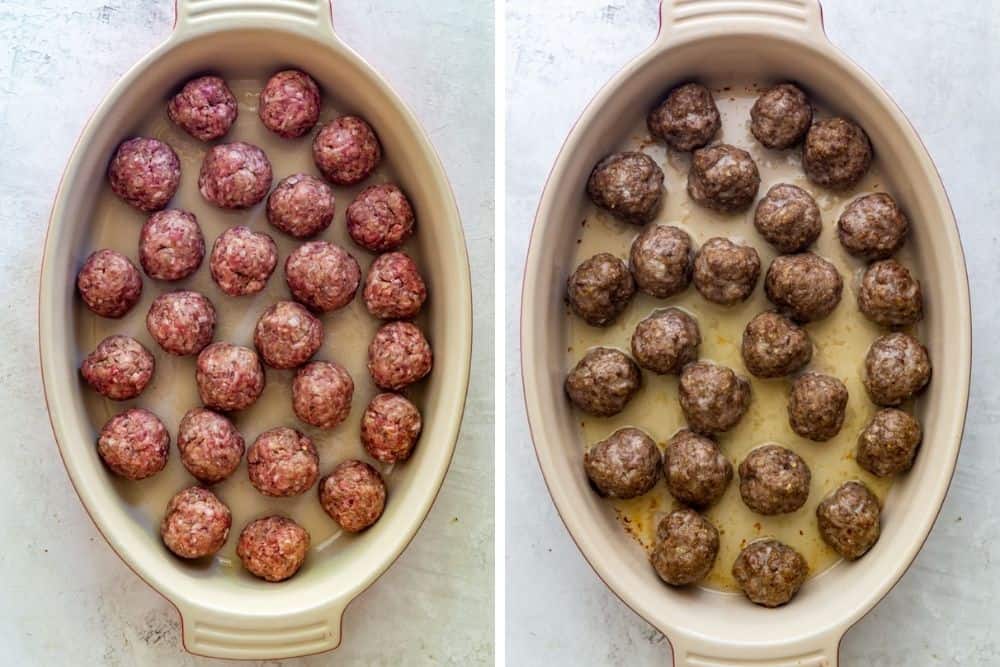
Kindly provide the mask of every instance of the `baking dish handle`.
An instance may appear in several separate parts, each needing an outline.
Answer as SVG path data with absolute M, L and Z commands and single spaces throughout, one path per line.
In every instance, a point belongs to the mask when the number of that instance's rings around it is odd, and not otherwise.
M 226 28 L 237 22 L 241 25 L 258 25 L 269 28 L 280 26 L 320 38 L 333 37 L 331 0 L 176 0 L 175 36 L 183 36 L 195 33 L 208 32 Z
M 673 652 L 673 667 L 837 667 L 838 655 L 841 631 L 817 636 L 786 644 L 759 644 L 755 645 L 727 644 L 705 639 L 669 636 Z
M 769 27 L 787 33 L 797 30 L 802 31 L 805 36 L 825 37 L 822 16 L 822 10 L 819 0 L 660 0 L 660 26 L 658 39 L 670 38 L 682 33 L 701 34 L 714 34 L 722 32 L 731 32 L 735 28 L 747 28 L 753 30 Z

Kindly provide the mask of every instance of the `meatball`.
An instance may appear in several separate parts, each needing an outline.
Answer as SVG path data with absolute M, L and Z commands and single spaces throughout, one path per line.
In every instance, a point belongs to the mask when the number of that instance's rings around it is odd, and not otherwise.
M 361 531 L 373 525 L 381 516 L 385 506 L 387 492 L 385 484 L 380 474 L 373 467 L 359 460 L 347 460 L 337 465 L 332 472 L 321 480 L 319 487 L 319 494 L 321 506 L 331 518 L 345 530 L 352 533 Z
M 182 463 L 191 475 L 204 484 L 213 484 L 228 478 L 238 467 L 245 450 L 245 440 L 231 421 L 219 413 L 203 408 L 194 408 L 187 411 L 181 421 L 178 429 L 177 444 Z
M 647 116 L 647 127 L 653 135 L 662 138 L 672 149 L 680 151 L 689 151 L 707 145 L 717 133 L 721 126 L 720 115 L 711 93 L 705 86 L 695 83 L 686 83 L 671 90 L 664 101 Z
M 416 264 L 407 254 L 400 252 L 393 252 L 378 256 L 372 263 L 366 277 L 363 293 L 363 298 L 367 309 L 372 316 L 381 319 L 409 319 L 417 316 L 427 297 L 427 288 Z
M 84 360 L 80 368 L 81 374 L 85 380 L 95 391 L 112 400 L 127 400 L 139 396 L 151 380 L 155 369 L 155 358 L 143 345 L 133 338 L 122 335 L 112 335 L 101 341 L 98 345 Z
M 754 511 L 764 515 L 773 515 L 794 512 L 803 506 L 808 498 L 811 480 L 811 472 L 804 460 L 793 451 L 775 444 L 768 444 L 753 449 L 739 466 L 740 484 L 740 494 L 745 504 Z
M 862 468 L 879 477 L 886 477 L 909 470 L 912 466 L 922 437 L 922 431 L 919 422 L 907 413 L 895 408 L 883 408 L 878 411 L 859 436 L 856 458 L 857 462 Z
M 632 354 L 639 366 L 659 374 L 679 374 L 685 365 L 697 360 L 701 337 L 697 321 L 687 313 L 676 308 L 669 308 L 664 310 L 655 312 L 638 323 L 631 338 L 631 348 Z
M 360 439 L 367 452 L 375 459 L 384 463 L 396 463 L 409 458 L 422 430 L 422 419 L 419 409 L 403 395 L 392 393 L 382 393 L 375 396 L 369 403 L 362 416 Z
M 285 278 L 293 297 L 311 309 L 318 312 L 327 312 L 339 309 L 347 305 L 354 299 L 361 280 L 361 270 L 355 258 L 339 245 L 326 241 L 312 241 L 302 245 L 288 256 L 285 263 Z
M 844 118 L 831 118 L 816 122 L 808 130 L 802 152 L 802 166 L 808 178 L 814 183 L 836 190 L 846 190 L 857 184 L 869 169 L 872 158 L 872 149 L 868 136 L 860 126 Z
M 722 497 L 733 476 L 732 465 L 713 440 L 684 428 L 672 437 L 667 446 L 664 458 L 664 471 L 668 490 L 680 502 L 699 508 L 707 507 Z
M 112 417 L 102 428 L 98 437 L 97 446 L 100 457 L 111 471 L 120 476 L 132 480 L 139 480 L 147 478 L 162 470 L 166 466 L 169 450 L 170 436 L 165 426 L 157 416 L 148 410 L 140 408 L 132 408 Z
M 788 406 L 789 423 L 793 431 L 800 436 L 815 441 L 827 441 L 838 434 L 843 424 L 848 400 L 848 390 L 841 380 L 824 374 L 809 372 L 801 375 L 793 381 Z
M 847 205 L 838 220 L 837 228 L 838 238 L 843 246 L 850 254 L 868 260 L 887 259 L 902 247 L 909 229 L 909 223 L 907 218 L 890 195 L 883 193 L 876 193 L 857 198 Z
M 245 409 L 254 403 L 263 391 L 265 384 L 265 376 L 257 354 L 252 349 L 223 342 L 216 342 L 204 348 L 197 358 L 196 379 L 201 400 L 208 407 L 224 411 L 233 411 Z
M 431 347 L 419 328 L 412 323 L 397 321 L 382 325 L 376 333 L 368 348 L 368 370 L 376 386 L 382 389 L 398 391 L 413 383 L 420 381 L 430 373 L 433 362 L 433 357 Z
M 215 241 L 210 258 L 210 270 L 213 279 L 222 291 L 229 296 L 237 296 L 252 295 L 263 290 L 277 263 L 278 251 L 274 240 L 266 234 L 252 231 L 246 226 L 236 226 L 226 230 Z
M 180 181 L 181 166 L 178 157 L 172 148 L 164 142 L 151 138 L 139 137 L 124 141 L 117 149 L 108 167 L 108 178 L 112 191 L 125 202 L 141 210 L 149 212 L 165 208 L 176 192 Z
M 658 213 L 665 190 L 663 172 L 653 159 L 642 152 L 631 151 L 612 154 L 604 158 L 594 167 L 587 184 L 587 193 L 594 204 L 626 222 L 640 225 L 651 221 Z
M 632 243 L 629 256 L 630 268 L 639 290 L 657 298 L 667 298 L 683 291 L 691 282 L 693 255 L 693 245 L 690 236 L 682 230 L 674 226 L 660 224 L 647 227 Z
M 253 575 L 271 582 L 278 582 L 289 578 L 297 572 L 305 560 L 310 544 L 310 537 L 308 532 L 291 519 L 275 515 L 255 520 L 248 524 L 241 532 L 237 548 L 237 555 L 241 560 L 243 567 Z
M 604 347 L 597 347 L 587 352 L 571 371 L 565 381 L 565 390 L 572 403 L 581 410 L 592 415 L 607 417 L 621 412 L 629 401 L 641 386 L 641 373 L 634 361 L 620 350 Z
M 699 582 L 708 574 L 714 564 L 719 548 L 719 532 L 709 521 L 692 509 L 679 509 L 664 517 L 657 526 L 656 542 L 650 555 L 651 564 L 662 580 L 671 586 L 682 586 Z
M 201 264 L 205 254 L 205 241 L 195 215 L 175 208 L 156 212 L 150 216 L 142 228 L 139 241 L 139 258 L 141 266 L 148 276 L 155 279 L 169 281 L 180 280 L 193 274 Z
M 787 149 L 799 143 L 805 136 L 812 122 L 813 110 L 805 93 L 794 84 L 784 83 L 770 88 L 759 96 L 750 111 L 751 122 L 750 129 L 755 138 L 766 147 L 772 149 Z
M 601 252 L 580 263 L 567 281 L 567 299 L 572 312 L 592 326 L 604 326 L 615 320 L 628 306 L 636 291 L 635 282 L 624 261 L 609 253 Z
M 297 138 L 309 132 L 319 119 L 321 101 L 319 89 L 315 81 L 307 74 L 298 70 L 284 70 L 276 73 L 269 79 L 260 93 L 258 111 L 260 119 L 267 129 L 284 138 Z
M 726 238 L 714 237 L 705 242 L 694 258 L 693 279 L 696 288 L 703 297 L 712 302 L 723 305 L 731 305 L 747 299 L 752 293 L 758 280 L 761 269 L 760 259 L 756 249 L 749 245 L 737 244 Z
M 270 306 L 261 316 L 256 325 L 254 335 L 254 345 L 266 364 L 276 369 L 287 369 L 296 368 L 307 362 L 321 347 L 324 336 L 323 326 L 320 320 L 299 304 L 289 301 L 280 301 Z
M 238 116 L 238 107 L 237 100 L 223 79 L 217 76 L 203 76 L 188 81 L 178 93 L 168 101 L 167 112 L 169 119 L 190 135 L 205 142 L 220 138 L 228 132 Z
M 929 382 L 931 374 L 931 364 L 927 350 L 918 340 L 908 334 L 896 332 L 879 337 L 872 344 L 866 356 L 864 383 L 873 402 L 881 406 L 897 406 L 920 392 Z
M 94 251 L 85 261 L 77 276 L 77 289 L 88 308 L 97 315 L 110 318 L 121 318 L 139 301 L 142 291 L 142 279 L 138 270 L 130 260 L 120 253 L 109 249 Z
M 660 451 L 655 442 L 648 434 L 637 428 L 624 428 L 616 431 L 606 439 L 595 444 L 584 454 L 583 462 L 585 471 L 593 486 L 604 496 L 625 499 L 634 498 L 644 494 L 653 488 L 659 478 L 662 459 Z
M 696 432 L 706 434 L 724 432 L 736 425 L 748 408 L 751 398 L 751 390 L 749 382 L 727 367 L 707 362 L 697 362 L 686 365 L 681 373 L 679 385 L 679 399 L 681 407 L 690 428 Z
M 320 179 L 304 173 L 296 173 L 281 180 L 267 198 L 266 215 L 269 223 L 279 230 L 296 238 L 307 238 L 315 235 L 326 229 L 333 221 L 335 210 L 335 197 L 331 188 Z
M 160 535 L 166 547 L 177 556 L 188 559 L 200 558 L 214 554 L 219 551 L 227 540 L 232 522 L 232 516 L 229 508 L 210 491 L 199 487 L 189 487 L 174 495 L 169 502 L 160 526 Z
M 342 116 L 322 127 L 315 137 L 312 147 L 314 162 L 326 179 L 337 185 L 351 185 L 361 182 L 375 170 L 381 161 L 382 151 L 379 141 L 373 129 L 366 121 L 356 116 Z
M 804 367 L 811 360 L 813 348 L 812 342 L 807 332 L 789 319 L 775 312 L 763 312 L 754 317 L 747 325 L 743 333 L 741 350 L 745 368 L 756 377 L 771 378 L 789 375 Z
M 862 482 L 850 481 L 840 486 L 835 492 L 823 500 L 817 507 L 816 513 L 820 533 L 825 542 L 846 559 L 855 560 L 864 555 L 878 540 L 880 533 L 880 515 L 881 509 L 878 500 Z
M 210 300 L 198 292 L 186 290 L 163 293 L 153 301 L 146 318 L 147 330 L 162 349 L 171 354 L 181 356 L 197 354 L 212 341 L 216 322 L 216 311 Z
M 760 235 L 780 252 L 786 254 L 804 251 L 819 238 L 822 228 L 822 218 L 821 213 L 813 197 L 806 191 L 796 186 L 782 183 L 771 187 L 758 204 L 755 211 L 754 224 Z
M 396 250 L 414 233 L 415 215 L 411 204 L 405 194 L 395 184 L 385 183 L 367 187 L 358 194 L 346 211 L 346 222 L 348 233 L 356 244 L 374 253 Z
M 793 548 L 773 539 L 756 540 L 744 548 L 734 563 L 732 570 L 733 577 L 748 598 L 756 604 L 768 607 L 778 607 L 790 601 L 802 586 L 808 576 L 808 565 L 804 557 Z
M 263 200 L 271 186 L 273 177 L 271 165 L 265 153 L 259 147 L 243 142 L 215 145 L 206 154 L 199 173 L 198 188 L 204 198 L 216 206 L 226 209 L 242 209 L 251 207 Z
M 350 411 L 354 390 L 354 383 L 348 371 L 342 366 L 336 363 L 324 361 L 317 361 L 308 364 L 297 371 L 292 386 L 292 403 L 294 412 L 300 420 L 313 426 L 329 429 L 338 425 L 346 419 Z
M 319 458 L 317 450 L 312 440 L 304 434 L 294 429 L 285 427 L 277 427 L 260 434 L 247 452 L 247 465 L 250 482 L 263 495 L 274 497 L 287 497 L 302 494 L 316 483 L 319 471 Z
M 835 266 L 825 259 L 812 253 L 807 252 L 793 255 L 782 255 L 775 258 L 766 273 L 764 287 L 768 299 L 793 319 L 800 322 L 808 322 L 820 320 L 826 317 L 836 308 L 842 295 L 843 281 Z
M 859 309 L 868 319 L 878 324 L 889 327 L 904 327 L 914 324 L 923 318 L 923 303 L 920 283 L 911 274 L 907 268 L 894 259 L 875 262 L 866 269 L 862 277 L 857 297 Z
M 725 213 L 733 213 L 744 210 L 750 206 L 756 196 L 760 182 L 760 178 L 757 166 L 748 152 L 727 144 L 719 144 L 694 151 L 688 176 L 687 187 L 688 194 L 697 203 L 707 208 Z

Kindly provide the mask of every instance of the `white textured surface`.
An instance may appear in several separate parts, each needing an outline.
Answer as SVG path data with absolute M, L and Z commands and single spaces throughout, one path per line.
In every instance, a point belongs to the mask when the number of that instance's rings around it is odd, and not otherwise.
M 178 618 L 173 608 L 132 574 L 104 543 L 78 502 L 60 462 L 45 413 L 37 364 L 36 290 L 42 240 L 59 176 L 82 126 L 109 86 L 129 67 L 170 32 L 174 17 L 171 0 L 5 0 L 0 6 L 0 200 L 0 284 L 4 284 L 0 324 L 5 351 L 0 357 L 1 427 L 6 457 L 0 472 L 4 500 L 0 508 L 0 645 L 5 665 L 174 665 L 221 664 L 189 656 L 180 649 Z M 450 472 L 427 522 L 398 562 L 346 611 L 342 648 L 332 654 L 282 663 L 288 665 L 364 664 L 371 665 L 428 664 L 479 665 L 492 663 L 493 535 L 492 491 L 493 211 L 493 9 L 489 0 L 413 3 L 406 0 L 345 0 L 335 3 L 337 32 L 382 72 L 419 117 L 444 161 L 458 198 L 471 255 L 476 305 L 473 379 L 460 443 Z
M 944 3 L 931 0 L 873 3 L 868 0 L 828 0 L 824 5 L 828 36 L 886 87 L 915 125 L 937 163 L 954 206 L 967 255 L 973 291 L 975 364 L 968 424 L 958 470 L 936 528 L 910 571 L 874 611 L 849 631 L 842 645 L 842 665 L 880 667 L 926 665 L 1000 665 L 1000 616 L 995 601 L 1000 595 L 1000 499 L 994 491 L 1000 463 L 995 431 L 1000 420 L 1000 388 L 993 377 L 1000 358 L 995 331 L 1000 321 L 997 214 L 1000 203 L 996 182 L 1000 166 L 997 123 L 1000 96 L 1000 5 L 995 1 L 966 0 Z M 602 2 L 594 0 L 509 0 L 507 12 L 507 322 L 507 557 L 507 658 L 510 665 L 661 665 L 669 663 L 669 643 L 607 590 L 580 555 L 558 517 L 543 485 L 525 422 L 519 375 L 518 322 L 521 273 L 533 215 L 546 175 L 569 128 L 591 97 L 620 67 L 649 44 L 656 34 L 657 0 Z

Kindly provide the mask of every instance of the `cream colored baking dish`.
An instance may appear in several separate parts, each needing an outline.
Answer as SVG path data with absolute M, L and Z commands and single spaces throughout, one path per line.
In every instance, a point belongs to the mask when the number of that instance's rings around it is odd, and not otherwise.
M 527 412 L 539 462 L 554 501 L 570 533 L 595 571 L 622 600 L 667 636 L 677 665 L 707 667 L 746 665 L 836 665 L 839 643 L 846 630 L 885 595 L 915 558 L 940 510 L 957 460 L 968 397 L 971 353 L 971 319 L 966 269 L 954 217 L 936 169 L 912 127 L 887 94 L 871 78 L 829 43 L 823 31 L 821 10 L 817 0 L 663 0 L 659 35 L 651 47 L 630 63 L 598 93 L 570 133 L 558 157 L 541 198 L 528 255 L 522 300 L 522 368 Z M 908 244 L 924 289 L 926 316 L 920 330 L 934 364 L 934 379 L 916 409 L 925 429 L 924 444 L 913 471 L 897 479 L 885 503 L 882 537 L 869 554 L 855 564 L 840 563 L 809 581 L 791 604 L 774 610 L 753 606 L 741 596 L 706 589 L 676 590 L 664 586 L 647 562 L 645 552 L 626 535 L 608 504 L 591 491 L 581 465 L 582 434 L 562 390 L 570 322 L 562 314 L 566 276 L 573 270 L 574 248 L 588 204 L 584 191 L 588 172 L 599 159 L 622 143 L 671 85 L 694 78 L 707 80 L 798 81 L 819 97 L 824 106 L 854 118 L 868 131 L 889 190 L 909 213 L 914 228 Z
M 109 544 L 139 576 L 176 606 L 182 619 L 184 646 L 190 652 L 215 657 L 259 659 L 305 655 L 335 648 L 341 640 L 341 617 L 348 603 L 383 573 L 412 539 L 433 503 L 453 455 L 467 390 L 471 341 L 471 294 L 468 261 L 458 212 L 442 166 L 418 122 L 380 76 L 333 33 L 328 0 L 179 0 L 175 28 L 169 38 L 122 77 L 93 115 L 71 156 L 56 198 L 45 246 L 39 298 L 40 349 L 46 396 L 59 449 L 78 495 Z M 433 373 L 414 394 L 425 418 L 422 438 L 410 461 L 383 471 L 390 492 L 385 514 L 374 527 L 356 536 L 340 534 L 319 507 L 314 489 L 296 499 L 265 499 L 250 488 L 244 465 L 216 489 L 235 513 L 229 543 L 211 563 L 188 564 L 174 557 L 159 543 L 158 522 L 169 496 L 194 481 L 182 470 L 174 446 L 166 471 L 137 484 L 112 478 L 95 454 L 96 431 L 110 415 L 132 403 L 152 409 L 163 418 L 174 439 L 180 415 L 197 403 L 191 359 L 168 358 L 149 337 L 142 323 L 151 300 L 159 293 L 181 286 L 202 290 L 216 303 L 220 322 L 215 338 L 249 345 L 254 321 L 269 303 L 288 296 L 280 264 L 263 294 L 227 300 L 208 279 L 207 258 L 196 277 L 173 286 L 145 279 L 143 299 L 124 320 L 103 320 L 86 310 L 74 293 L 75 275 L 89 251 L 112 246 L 136 261 L 138 231 L 144 216 L 112 197 L 106 184 L 105 167 L 117 143 L 137 132 L 167 139 L 182 158 L 182 186 L 171 205 L 196 211 L 209 244 L 228 226 L 241 223 L 268 232 L 278 241 L 281 263 L 296 243 L 267 226 L 261 204 L 247 213 L 215 210 L 199 198 L 195 182 L 204 147 L 172 126 L 162 112 L 166 100 L 185 80 L 202 71 L 218 72 L 229 81 L 240 103 L 240 117 L 225 141 L 240 139 L 260 144 L 272 160 L 276 181 L 297 169 L 317 173 L 311 162 L 310 135 L 291 142 L 270 135 L 255 116 L 256 93 L 271 74 L 287 66 L 309 71 L 324 92 L 323 122 L 340 113 L 359 113 L 376 128 L 384 149 L 384 164 L 368 183 L 395 179 L 415 204 L 418 231 L 405 248 L 418 259 L 431 295 L 420 323 L 436 352 Z M 323 317 L 328 336 L 318 357 L 335 359 L 349 367 L 357 386 L 350 420 L 331 433 L 312 430 L 293 419 L 288 391 L 291 374 L 268 369 L 268 387 L 258 404 L 235 418 L 248 443 L 265 427 L 283 424 L 303 429 L 317 440 L 323 474 L 344 458 L 365 456 L 357 437 L 360 413 L 374 391 L 365 369 L 364 350 L 377 325 L 357 299 L 349 308 Z M 271 585 L 244 573 L 233 553 L 239 530 L 250 519 L 271 512 L 286 513 L 310 528 L 314 544 L 301 571 L 287 582 Z M 138 337 L 157 357 L 157 376 L 142 397 L 125 405 L 106 402 L 80 383 L 77 369 L 81 359 L 104 335 L 118 331 Z M 364 269 L 373 257 L 349 242 L 342 213 L 360 186 L 336 189 L 338 212 L 333 226 L 320 236 L 350 248 Z

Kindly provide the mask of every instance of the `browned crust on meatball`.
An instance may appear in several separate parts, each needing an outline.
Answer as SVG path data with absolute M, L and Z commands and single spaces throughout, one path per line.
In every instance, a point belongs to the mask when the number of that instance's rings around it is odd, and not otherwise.
M 914 337 L 899 331 L 876 338 L 866 354 L 864 383 L 872 401 L 881 406 L 896 406 L 911 398 L 924 389 L 930 380 L 932 369 L 927 349 Z
M 754 225 L 758 232 L 781 253 L 786 254 L 804 251 L 819 238 L 822 230 L 822 217 L 818 206 L 812 196 L 806 191 L 794 185 L 782 183 L 770 188 L 755 208 Z
M 309 132 L 318 120 L 321 103 L 318 85 L 308 74 L 299 70 L 282 70 L 271 76 L 260 93 L 259 98 L 258 114 L 262 122 L 267 129 L 284 138 L 297 138 Z
M 430 345 L 419 328 L 412 323 L 398 321 L 386 324 L 379 328 L 368 347 L 368 369 L 375 385 L 382 389 L 398 391 L 413 383 L 420 381 L 430 373 L 433 365 L 433 357 Z
M 242 209 L 251 207 L 263 200 L 271 187 L 273 176 L 271 165 L 264 151 L 258 147 L 244 142 L 235 142 L 213 146 L 208 151 L 203 161 L 199 175 L 198 188 L 205 200 L 223 209 Z
M 727 144 L 718 144 L 709 147 L 696 150 L 693 154 L 687 182 L 687 191 L 692 200 L 704 207 L 724 213 L 734 213 L 744 210 L 750 206 L 756 196 L 760 182 L 759 171 L 751 155 L 746 151 Z
M 802 141 L 812 122 L 813 109 L 805 93 L 794 84 L 782 83 L 768 89 L 758 97 L 750 111 L 751 122 L 750 129 L 755 138 L 767 148 L 780 150 L 790 148 Z
M 339 245 L 326 241 L 313 241 L 304 244 L 290 254 L 285 263 L 285 278 L 293 297 L 315 312 L 330 312 L 344 307 L 354 299 L 361 282 L 361 269 L 353 256 Z
M 174 150 L 164 142 L 152 138 L 136 137 L 125 141 L 118 146 L 108 168 L 108 178 L 111 189 L 119 197 L 132 206 L 147 212 L 155 211 L 166 207 L 179 186 L 181 169 L 180 162 Z
M 112 400 L 126 400 L 134 398 L 141 394 L 152 378 L 155 370 L 155 358 L 143 345 L 133 338 L 122 335 L 112 335 L 102 340 L 98 345 L 84 360 L 80 368 L 81 374 L 85 380 L 95 391 Z
M 592 326 L 606 326 L 616 319 L 625 310 L 635 293 L 635 282 L 624 261 L 610 253 L 601 252 L 581 262 L 567 280 L 567 300 L 573 313 Z
M 307 238 L 315 235 L 329 227 L 333 220 L 335 212 L 335 197 L 331 188 L 320 179 L 304 173 L 296 173 L 281 180 L 267 197 L 266 214 L 269 223 L 279 230 L 296 238 Z
M 322 127 L 315 137 L 312 147 L 314 162 L 326 179 L 337 185 L 352 185 L 360 182 L 369 176 L 376 169 L 382 158 L 382 149 L 375 131 L 366 121 L 359 117 L 349 115 L 340 117 Z
M 167 209 L 152 214 L 144 224 L 140 232 L 139 249 L 139 258 L 141 266 L 148 276 L 158 280 L 172 281 L 184 279 L 196 272 L 203 260 L 206 250 L 205 241 L 196 218 L 192 213 L 176 209 Z
M 400 252 L 392 252 L 381 255 L 374 260 L 368 270 L 363 291 L 363 298 L 367 309 L 372 316 L 381 319 L 411 319 L 418 315 L 427 297 L 426 285 L 415 262 L 407 254 Z
M 103 317 L 114 318 L 121 318 L 139 301 L 142 291 L 142 279 L 137 268 L 127 257 L 116 251 L 108 249 L 101 249 L 91 254 L 84 263 L 77 276 L 77 288 L 84 302 L 91 311 Z
M 886 477 L 909 470 L 912 466 L 922 438 L 922 430 L 918 421 L 907 413 L 895 408 L 883 408 L 878 411 L 860 434 L 858 440 L 856 460 L 862 468 L 879 477 Z
M 249 348 L 224 342 L 216 342 L 204 348 L 198 357 L 196 368 L 196 380 L 202 402 L 208 407 L 224 411 L 235 411 L 245 409 L 254 403 L 263 391 L 265 384 L 265 375 L 256 352 Z
M 885 193 L 874 193 L 857 198 L 847 205 L 838 220 L 837 228 L 838 238 L 842 246 L 852 255 L 869 260 L 887 259 L 901 248 L 904 243 L 909 230 L 909 220 L 891 196 Z
M 617 430 L 607 438 L 595 444 L 585 452 L 583 460 L 585 472 L 596 490 L 603 496 L 625 499 L 634 498 L 644 494 L 653 488 L 659 478 L 662 459 L 660 451 L 655 442 L 650 436 L 640 429 L 628 427 Z
M 379 253 L 398 249 L 414 233 L 415 217 L 413 208 L 409 200 L 399 187 L 391 183 L 384 183 L 367 187 L 358 194 L 346 210 L 346 222 L 348 233 L 356 244 L 372 252 Z
M 184 415 L 178 428 L 177 445 L 182 463 L 189 473 L 203 484 L 214 484 L 226 479 L 237 469 L 245 451 L 245 440 L 232 422 L 222 414 L 203 408 L 193 408 Z
M 270 516 L 250 522 L 241 532 L 237 548 L 237 554 L 246 570 L 255 576 L 273 582 L 283 581 L 294 575 L 301 567 L 306 557 L 310 544 L 310 537 L 307 531 L 291 519 L 281 516 Z
M 587 184 L 587 193 L 594 204 L 622 220 L 634 224 L 645 224 L 657 216 L 664 193 L 664 173 L 653 159 L 644 153 L 635 151 L 611 154 L 603 159 L 594 167 Z
M 149 410 L 138 408 L 132 408 L 112 417 L 102 428 L 98 436 L 97 447 L 100 457 L 111 471 L 120 476 L 132 480 L 139 480 L 147 478 L 159 472 L 165 467 L 169 452 L 170 436 L 165 426 L 159 418 Z
M 688 424 L 693 431 L 704 434 L 711 434 L 727 431 L 738 423 L 748 408 L 751 400 L 751 390 L 749 382 L 727 367 L 708 362 L 695 362 L 685 366 L 680 376 L 679 389 L 679 401 Z
M 321 480 L 319 487 L 320 502 L 325 512 L 347 532 L 359 532 L 373 525 L 381 516 L 385 506 L 387 493 L 385 484 L 380 474 L 371 466 L 359 460 L 347 460 L 337 465 L 332 472 Z
M 768 299 L 794 320 L 801 322 L 809 322 L 823 319 L 833 312 L 840 301 L 843 289 L 843 280 L 835 266 L 827 260 L 810 252 L 793 255 L 780 255 L 773 260 L 766 273 L 764 287 Z
M 715 526 L 695 511 L 688 509 L 679 509 L 664 517 L 658 525 L 656 541 L 649 557 L 653 568 L 664 582 L 673 586 L 683 586 L 699 582 L 708 574 L 714 564 L 719 548 L 719 534 Z
M 722 305 L 731 305 L 746 300 L 752 294 L 760 275 L 761 267 L 760 259 L 756 249 L 749 245 L 735 243 L 726 238 L 714 237 L 705 242 L 698 251 L 694 259 L 693 280 L 696 288 L 703 297 L 712 302 Z
M 689 235 L 677 227 L 669 225 L 657 224 L 647 228 L 634 240 L 630 248 L 629 261 L 630 269 L 639 290 L 657 298 L 666 298 L 683 291 L 691 282 L 693 266 L 693 243 Z
M 228 132 L 238 116 L 238 105 L 235 97 L 224 80 L 217 76 L 208 75 L 189 80 L 178 93 L 169 100 L 167 107 L 168 118 L 190 135 L 202 141 L 209 141 L 220 138 Z
M 768 444 L 753 449 L 739 466 L 740 484 L 740 494 L 745 504 L 752 510 L 764 515 L 773 515 L 794 512 L 806 503 L 810 491 L 811 472 L 804 460 L 796 453 L 784 447 L 773 444 Z
M 794 549 L 776 540 L 766 539 L 754 541 L 744 548 L 734 563 L 732 570 L 733 577 L 748 598 L 756 604 L 768 607 L 776 607 L 786 604 L 794 597 L 808 576 L 809 569 L 805 558 Z
M 895 260 L 890 259 L 873 263 L 865 271 L 862 277 L 857 296 L 859 310 L 871 321 L 886 327 L 904 327 L 914 324 L 923 318 L 923 301 L 920 283 L 914 278 L 906 267 Z
M 232 522 L 232 516 L 229 508 L 210 491 L 200 487 L 190 487 L 175 494 L 169 502 L 160 526 L 160 533 L 165 546 L 177 556 L 187 559 L 203 558 L 219 551 L 227 540 Z
M 386 463 L 395 463 L 407 460 L 413 451 L 422 429 L 422 419 L 419 409 L 403 395 L 392 393 L 382 393 L 375 396 L 369 403 L 361 418 L 361 441 L 366 450 L 374 459 Z
M 211 342 L 214 335 L 216 320 L 216 311 L 210 300 L 200 293 L 188 290 L 163 293 L 154 300 L 146 316 L 146 328 L 162 349 L 171 354 L 181 356 L 197 354 Z
M 669 308 L 653 313 L 638 323 L 631 337 L 631 353 L 639 366 L 659 374 L 679 374 L 685 365 L 697 360 L 701 337 L 700 331 L 697 321 L 689 314 L 676 308 Z
M 826 441 L 837 435 L 842 427 L 849 396 L 846 386 L 840 379 L 831 376 L 813 372 L 801 374 L 793 383 L 787 408 L 791 429 L 800 436 L 815 441 Z
M 620 412 L 639 389 L 641 385 L 641 373 L 635 362 L 620 350 L 604 347 L 599 347 L 588 351 L 569 373 L 565 381 L 564 388 L 571 402 L 582 411 L 597 416 L 611 416 Z
M 767 378 L 780 377 L 796 372 L 808 364 L 812 357 L 813 345 L 808 333 L 789 319 L 777 313 L 769 311 L 758 314 L 747 325 L 743 333 L 741 351 L 745 367 L 754 376 Z
M 682 429 L 671 438 L 664 454 L 664 470 L 667 487 L 672 496 L 682 503 L 698 508 L 704 508 L 714 503 L 722 497 L 733 476 L 733 466 L 714 441 L 687 429 Z
M 325 361 L 315 361 L 304 366 L 298 370 L 292 384 L 292 405 L 296 416 L 304 422 L 319 428 L 331 429 L 343 422 L 349 414 L 354 392 L 354 383 L 348 371 L 341 364 Z
M 244 226 L 236 226 L 228 229 L 219 236 L 214 243 L 210 259 L 210 269 L 213 280 L 226 295 L 233 296 L 242 296 L 254 294 L 263 290 L 277 263 L 278 252 L 276 243 L 268 234 L 255 232 Z
M 845 190 L 857 184 L 869 169 L 872 158 L 872 149 L 868 136 L 861 127 L 849 120 L 837 117 L 818 121 L 811 126 L 807 133 L 802 152 L 802 166 L 808 178 L 816 184 L 836 190 Z
M 323 323 L 304 307 L 292 301 L 280 301 L 267 308 L 257 322 L 254 334 L 254 344 L 265 363 L 274 368 L 283 369 L 297 368 L 307 362 L 321 347 L 324 339 Z
M 259 435 L 247 452 L 247 465 L 250 482 L 263 495 L 274 497 L 288 497 L 302 494 L 314 485 L 319 475 L 319 456 L 313 441 L 306 435 L 294 429 L 286 427 L 279 427 L 270 429 Z
M 671 90 L 663 102 L 650 112 L 647 118 L 648 129 L 653 135 L 663 139 L 673 150 L 688 151 L 702 147 L 709 143 L 721 127 L 721 120 L 719 112 L 711 93 L 705 86 L 695 83 L 686 83 Z
M 848 481 L 827 497 L 817 506 L 816 512 L 819 530 L 823 540 L 843 557 L 849 560 L 856 560 L 865 554 L 876 542 L 880 535 L 880 518 L 881 508 L 878 500 L 863 483 L 856 481 Z

